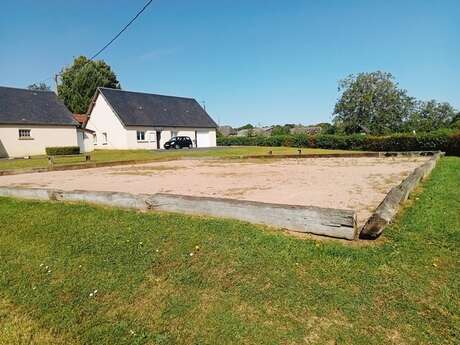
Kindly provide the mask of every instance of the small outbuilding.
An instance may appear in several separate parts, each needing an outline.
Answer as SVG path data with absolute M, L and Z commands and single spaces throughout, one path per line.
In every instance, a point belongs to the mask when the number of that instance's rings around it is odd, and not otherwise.
M 191 138 L 195 147 L 216 147 L 216 133 L 217 125 L 214 121 L 195 99 L 180 97 L 128 91 L 99 87 L 96 92 L 87 114 L 89 118 L 85 128 L 93 131 L 94 144 L 96 149 L 158 149 L 163 148 L 164 143 L 174 136 L 187 136 Z
M 78 123 L 73 118 L 72 114 L 58 98 L 54 92 L 23 89 L 7 87 L 0 87 L 0 157 L 21 157 L 45 154 L 45 147 L 70 146 L 78 146 L 77 135 L 77 127 Z

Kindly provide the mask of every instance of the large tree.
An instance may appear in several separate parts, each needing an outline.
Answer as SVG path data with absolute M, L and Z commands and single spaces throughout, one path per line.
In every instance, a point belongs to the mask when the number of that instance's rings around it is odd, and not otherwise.
M 70 111 L 77 113 L 85 113 L 98 86 L 99 87 L 120 88 L 120 84 L 110 66 L 101 60 L 92 61 L 82 55 L 74 60 L 72 65 L 63 69 L 60 74 L 60 82 L 58 86 L 58 94 Z
M 339 82 L 339 92 L 342 93 L 335 106 L 334 113 L 334 123 L 340 128 L 347 133 L 354 133 L 363 131 L 373 134 L 384 134 L 401 131 L 407 118 L 409 117 L 414 108 L 415 100 L 407 95 L 407 91 L 400 88 L 390 73 L 377 71 L 369 73 L 361 73 L 357 75 L 351 75 Z
M 51 89 L 51 87 L 45 83 L 41 83 L 43 82 L 39 83 L 35 83 L 28 86 L 26 87 L 30 90 L 48 91 L 52 90 Z
M 440 103 L 435 100 L 431 100 L 426 102 L 423 101 L 417 102 L 416 110 L 412 112 L 405 128 L 410 131 L 428 132 L 442 128 L 447 128 L 454 122 L 456 115 L 456 111 L 448 102 Z

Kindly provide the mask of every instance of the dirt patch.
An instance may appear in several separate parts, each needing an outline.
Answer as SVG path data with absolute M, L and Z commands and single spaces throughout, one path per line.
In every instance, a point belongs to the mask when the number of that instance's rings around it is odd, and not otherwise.
M 429 158 L 422 157 L 361 158 L 322 158 L 266 160 L 262 164 L 257 160 L 215 160 L 211 161 L 195 160 L 181 160 L 132 166 L 99 168 L 76 171 L 62 171 L 6 176 L 0 176 L 0 185 L 26 185 L 32 187 L 45 187 L 69 190 L 117 191 L 138 194 L 144 193 L 151 194 L 159 192 L 197 196 L 220 197 L 274 203 L 324 207 L 344 209 L 352 209 L 357 211 L 359 225 L 363 224 L 392 187 L 396 186 L 416 168 Z
M 151 175 L 160 172 L 174 170 L 177 168 L 163 165 L 153 166 L 149 166 L 141 165 L 139 166 L 131 166 L 127 168 L 119 168 L 109 174 L 116 175 L 148 175 L 146 176 Z

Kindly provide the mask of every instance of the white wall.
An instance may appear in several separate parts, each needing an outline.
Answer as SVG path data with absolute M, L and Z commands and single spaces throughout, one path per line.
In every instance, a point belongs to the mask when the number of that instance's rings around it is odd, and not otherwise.
M 46 153 L 45 150 L 46 147 L 65 146 L 78 146 L 77 135 L 77 131 L 75 126 L 45 126 L 33 125 L 29 126 L 25 125 L 0 125 L 0 157 L 21 157 L 35 155 L 42 155 Z M 19 139 L 19 129 L 30 129 L 31 139 Z
M 215 147 L 217 146 L 216 133 L 216 129 L 209 129 L 210 137 L 210 147 Z
M 80 148 L 80 152 L 83 153 L 88 152 L 92 152 L 94 149 L 93 139 L 93 135 L 92 134 L 80 129 L 77 129 L 77 137 L 78 145 Z
M 195 130 L 210 131 L 210 146 L 216 146 L 216 129 L 186 128 L 175 128 L 137 127 L 133 126 L 125 127 L 123 125 L 104 98 L 99 92 L 94 106 L 91 112 L 86 128 L 96 132 L 97 140 L 97 144 L 94 149 L 157 149 L 156 134 L 156 130 L 161 130 L 160 148 L 163 148 L 164 143 L 170 139 L 172 132 L 177 132 L 177 136 L 189 136 L 196 145 Z M 145 131 L 145 140 L 141 141 L 137 141 L 137 131 Z M 107 133 L 107 143 L 103 143 L 103 133 Z
M 177 128 L 165 127 L 161 128 L 149 127 L 133 127 L 129 126 L 127 130 L 127 135 L 128 149 L 157 149 L 156 136 L 156 129 L 162 129 L 161 133 L 160 148 L 162 149 L 165 142 L 169 140 L 172 136 L 172 134 L 176 134 L 178 136 L 187 136 L 191 138 L 195 146 L 196 144 L 195 131 L 208 131 L 210 134 L 210 147 L 216 146 L 216 129 L 184 128 Z M 146 133 L 145 138 L 147 140 L 141 142 L 137 141 L 137 131 L 143 131 Z
M 93 146 L 96 149 L 127 149 L 128 147 L 126 130 L 116 115 L 106 101 L 103 96 L 99 93 L 97 97 L 96 102 L 91 112 L 86 128 L 95 131 L 97 139 L 97 144 Z M 103 133 L 107 133 L 107 143 L 104 143 L 103 137 Z

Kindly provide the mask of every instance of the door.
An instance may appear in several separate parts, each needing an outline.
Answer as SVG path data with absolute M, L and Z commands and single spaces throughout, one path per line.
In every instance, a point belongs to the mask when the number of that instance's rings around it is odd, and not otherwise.
M 199 130 L 195 133 L 197 133 L 197 146 L 198 148 L 205 147 L 210 147 L 210 135 L 209 131 L 201 131 Z
M 155 149 L 157 148 L 156 139 L 156 132 L 154 131 L 150 131 L 146 133 L 146 138 L 148 141 L 148 145 L 149 149 Z
M 162 148 L 160 147 L 161 135 L 161 131 L 156 131 L 156 137 L 157 149 L 158 149 Z

